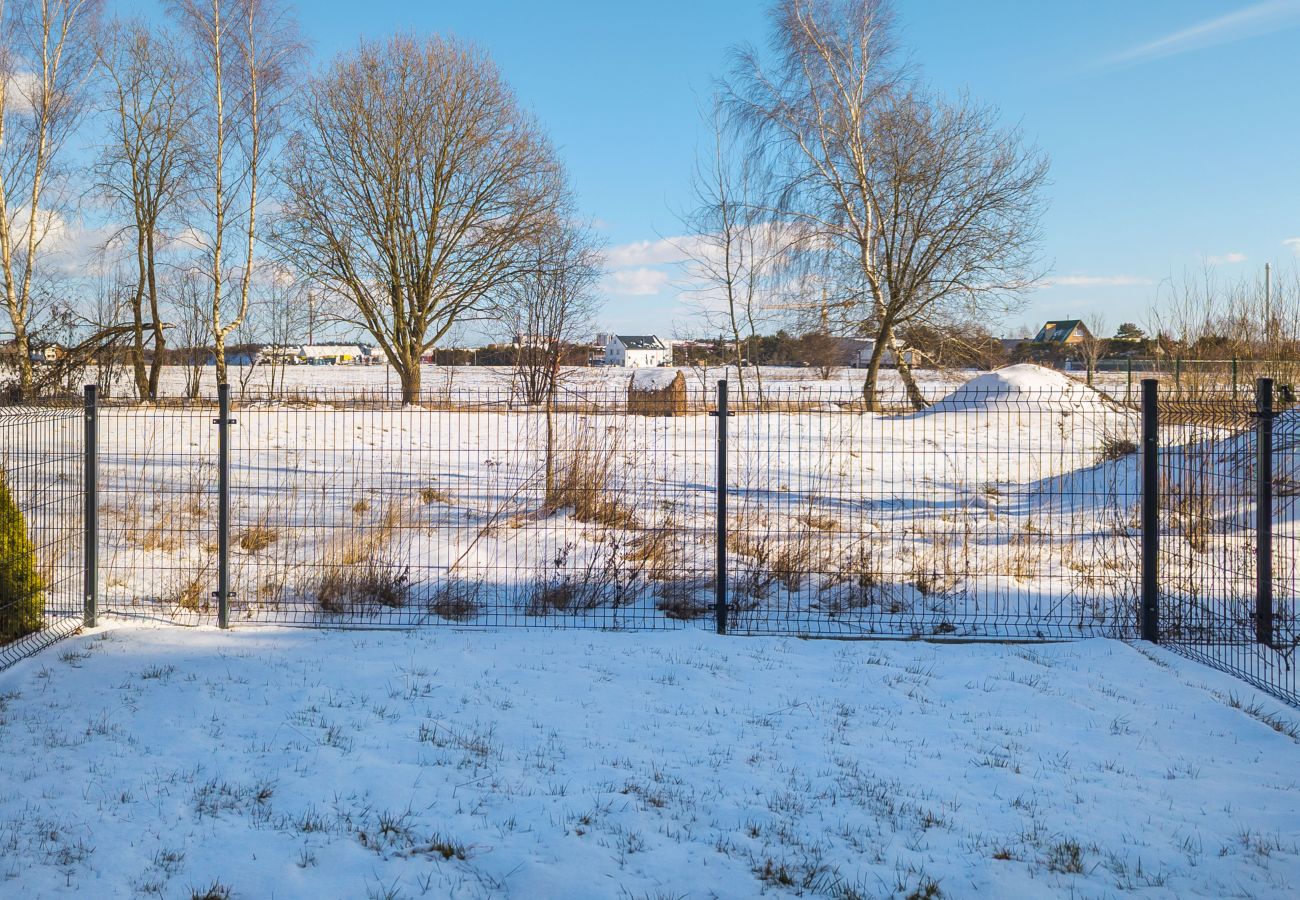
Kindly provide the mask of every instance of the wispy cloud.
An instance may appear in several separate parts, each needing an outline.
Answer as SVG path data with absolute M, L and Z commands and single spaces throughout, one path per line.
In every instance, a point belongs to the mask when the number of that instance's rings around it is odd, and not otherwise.
M 1122 51 L 1099 61 L 1096 68 L 1109 69 L 1126 67 L 1276 32 L 1300 24 L 1300 0 L 1264 0 L 1236 11 L 1208 19 Z
M 1300 256 L 1300 237 L 1290 238 L 1283 240 L 1283 244 L 1291 248 L 1294 253 Z
M 656 296 L 670 281 L 670 274 L 658 269 L 640 267 L 614 271 L 607 274 L 603 280 L 603 287 L 607 293 L 617 296 Z
M 1204 262 L 1210 265 L 1227 265 L 1238 264 L 1246 261 L 1248 257 L 1244 254 L 1239 252 L 1231 252 L 1220 255 L 1208 255 L 1204 257 Z
M 1147 286 L 1155 284 L 1154 280 L 1146 277 L 1125 275 L 1109 275 L 1105 276 L 1089 275 L 1065 275 L 1044 280 L 1043 285 L 1048 287 L 1063 286 L 1106 287 Z
M 633 242 L 610 247 L 605 254 L 606 264 L 613 269 L 635 266 L 647 266 L 682 263 L 688 258 L 695 239 L 689 236 L 683 236 Z

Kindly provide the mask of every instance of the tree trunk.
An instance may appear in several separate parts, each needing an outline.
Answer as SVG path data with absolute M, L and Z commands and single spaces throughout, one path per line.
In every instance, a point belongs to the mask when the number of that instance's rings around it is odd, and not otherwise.
M 869 412 L 876 412 L 880 410 L 878 391 L 879 372 L 884 354 L 891 339 L 891 327 L 886 325 L 881 327 L 877 335 L 868 367 L 866 380 L 863 389 L 863 397 L 865 410 Z
M 31 353 L 30 340 L 25 327 L 20 328 L 15 324 L 15 332 L 14 347 L 18 357 L 17 361 L 19 380 L 19 399 L 25 401 L 34 399 L 34 387 L 35 381 Z
M 411 405 L 417 403 L 419 399 L 421 384 L 421 374 L 420 363 L 418 354 L 413 357 L 409 354 L 401 360 L 398 369 L 403 405 Z
M 889 339 L 889 348 L 895 357 L 895 363 L 905 387 L 909 401 L 915 410 L 922 410 L 929 405 L 919 388 L 914 377 L 911 366 L 906 357 L 905 350 L 892 334 Z
M 151 401 L 157 401 L 159 394 L 159 384 L 166 343 L 159 305 L 157 282 L 156 251 L 152 226 L 146 236 L 146 279 L 153 333 L 153 356 L 148 371 L 147 398 Z
M 546 428 L 545 445 L 545 505 L 548 510 L 554 507 L 553 501 L 555 497 L 555 428 L 554 415 L 555 389 L 553 380 L 552 388 L 548 393 L 545 408 L 545 424 Z
M 221 328 L 216 328 L 214 335 L 215 371 L 217 385 L 227 384 L 227 366 L 225 356 L 225 336 Z

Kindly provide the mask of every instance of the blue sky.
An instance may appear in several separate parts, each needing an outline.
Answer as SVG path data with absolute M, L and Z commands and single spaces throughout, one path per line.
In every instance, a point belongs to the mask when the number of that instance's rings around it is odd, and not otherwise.
M 1037 290 L 1006 324 L 1005 331 L 1049 317 L 1102 313 L 1112 328 L 1124 319 L 1142 321 L 1161 280 L 1212 261 L 1226 277 L 1256 272 L 1269 260 L 1287 270 L 1300 261 L 1300 224 L 1300 1 L 1109 0 L 1075 3 L 1012 0 L 915 0 L 897 3 L 903 45 L 931 82 L 947 92 L 965 91 L 993 105 L 1049 153 L 1052 162 L 1043 250 L 1052 282 Z M 688 330 L 661 239 L 679 233 L 675 211 L 689 203 L 688 180 L 701 130 L 698 111 L 734 44 L 766 41 L 766 4 L 749 0 L 662 0 L 638 3 L 589 0 L 420 2 L 324 0 L 300 5 L 304 27 L 322 61 L 355 44 L 359 35 L 379 38 L 397 29 L 453 32 L 485 47 L 558 143 L 587 213 L 598 220 L 611 247 L 605 325 L 620 330 Z

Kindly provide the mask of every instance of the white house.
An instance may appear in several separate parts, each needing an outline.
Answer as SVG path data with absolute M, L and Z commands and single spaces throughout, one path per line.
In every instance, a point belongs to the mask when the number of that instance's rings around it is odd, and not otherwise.
M 648 368 L 672 364 L 671 348 L 664 344 L 656 335 L 609 335 L 605 344 L 605 352 L 604 361 L 606 365 Z
M 877 343 L 873 339 L 851 338 L 842 338 L 837 342 L 845 361 L 844 364 L 857 368 L 868 368 Z M 904 347 L 902 353 L 905 364 L 909 366 L 915 365 L 919 354 L 914 348 Z M 893 350 L 886 350 L 882 355 L 881 362 L 883 366 L 892 368 L 897 366 L 897 360 Z

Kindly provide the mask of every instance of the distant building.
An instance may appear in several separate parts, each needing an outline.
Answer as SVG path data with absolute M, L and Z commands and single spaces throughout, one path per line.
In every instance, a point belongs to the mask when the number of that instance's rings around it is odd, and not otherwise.
M 838 342 L 846 359 L 846 364 L 856 368 L 869 368 L 871 358 L 874 353 L 876 345 L 875 340 L 855 338 L 838 338 Z M 894 350 L 888 349 L 881 354 L 881 365 L 887 367 L 896 367 L 898 362 Z M 903 346 L 901 355 L 906 366 L 914 366 L 918 353 L 915 349 Z
M 369 365 L 375 361 L 374 348 L 364 344 L 308 344 L 301 347 L 298 356 L 299 363 L 311 365 Z
M 30 359 L 33 363 L 40 364 L 50 364 L 55 363 L 64 357 L 65 353 L 64 349 L 55 344 L 51 344 L 38 349 L 34 348 L 30 351 Z
M 609 335 L 605 344 L 605 352 L 604 361 L 606 365 L 645 368 L 670 365 L 672 361 L 671 349 L 655 335 Z
M 373 347 L 362 344 L 308 344 L 304 345 L 244 345 L 227 351 L 227 361 L 230 365 L 247 366 L 256 364 L 293 365 L 369 365 L 377 362 L 377 356 Z M 209 353 L 208 364 L 214 364 L 215 358 Z
M 1061 345 L 1068 345 L 1081 343 L 1093 337 L 1083 321 L 1076 319 L 1047 321 L 1034 338 L 1034 343 L 1045 343 Z

